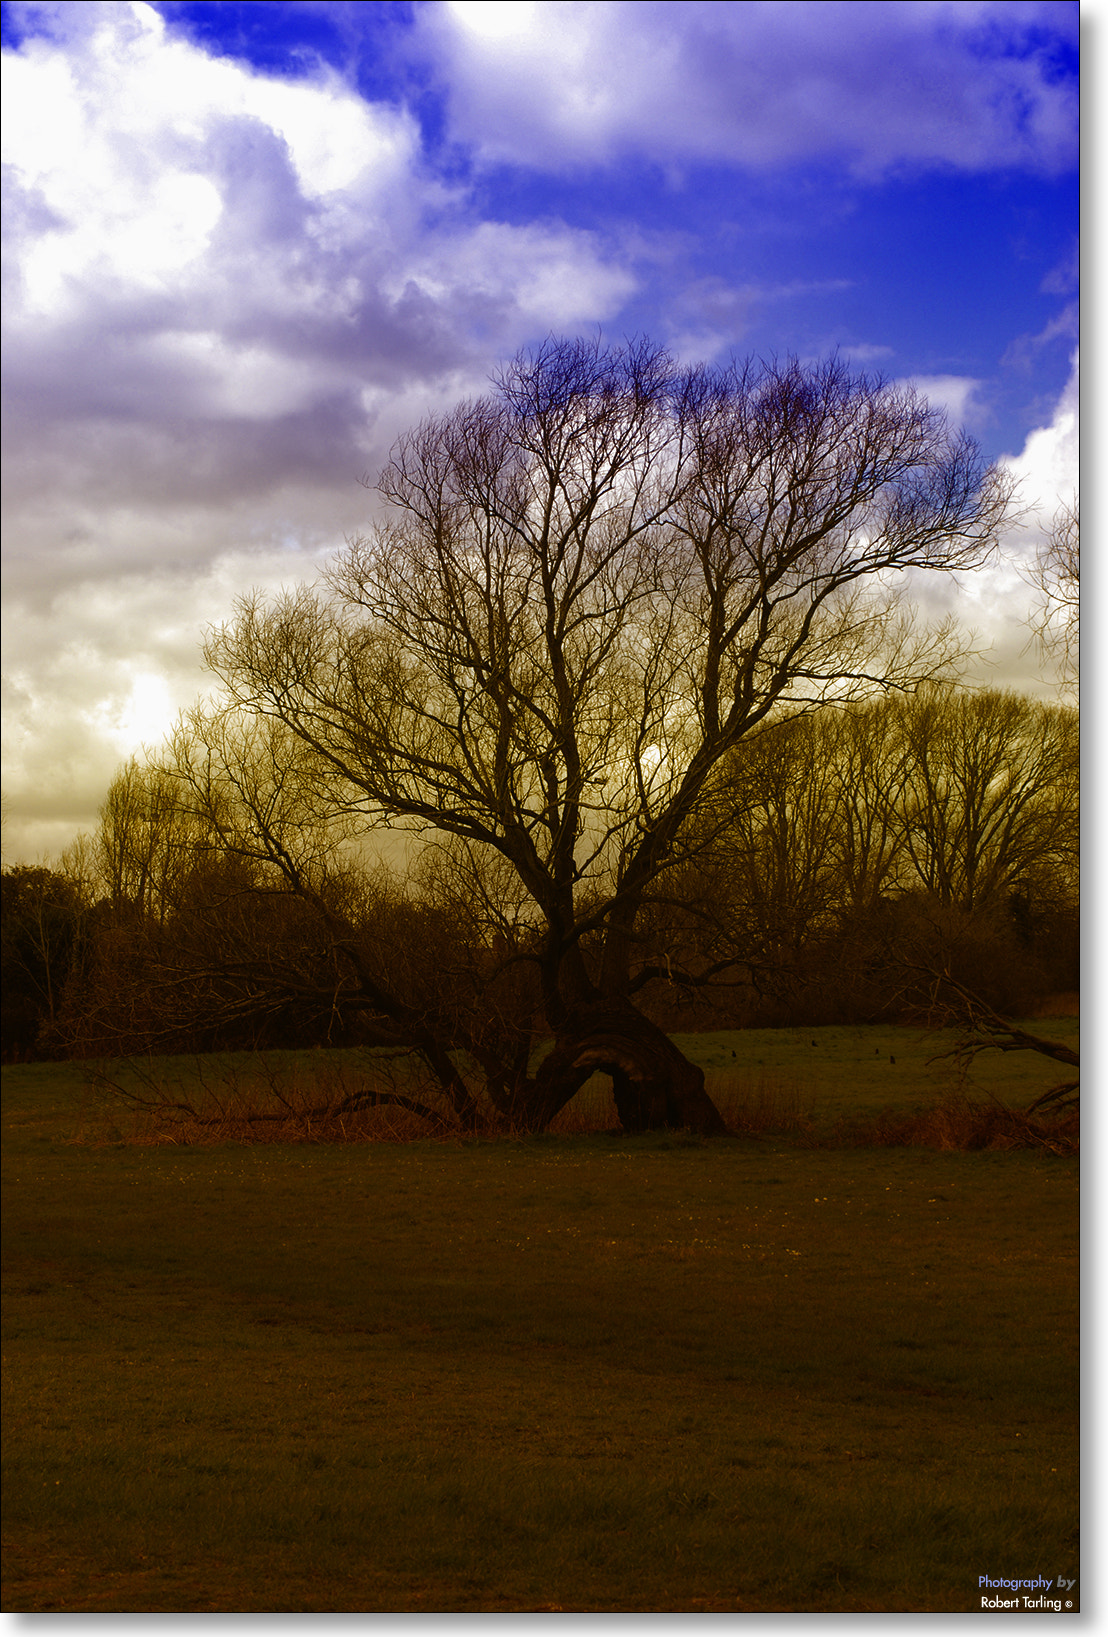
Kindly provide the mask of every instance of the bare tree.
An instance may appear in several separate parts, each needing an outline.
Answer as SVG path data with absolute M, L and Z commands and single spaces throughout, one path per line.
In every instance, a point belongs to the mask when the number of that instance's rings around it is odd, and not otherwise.
M 1040 547 L 1029 577 L 1036 594 L 1031 620 L 1033 639 L 1042 659 L 1056 664 L 1061 685 L 1070 690 L 1076 687 L 1079 673 L 1080 578 L 1079 573 L 1080 537 L 1079 502 L 1076 495 L 1055 514 L 1050 534 Z
M 861 918 L 871 915 L 879 900 L 894 889 L 903 851 L 902 797 L 909 772 L 908 755 L 896 708 L 899 699 L 880 698 L 836 714 L 833 724 L 823 723 L 833 789 L 831 840 L 836 862 L 839 900 L 842 908 Z
M 748 738 L 734 756 L 730 776 L 720 792 L 732 811 L 716 845 L 705 848 L 714 865 L 712 888 L 739 927 L 757 964 L 781 969 L 794 964 L 802 947 L 822 930 L 834 908 L 837 887 L 835 845 L 840 826 L 837 769 L 826 742 L 839 717 L 826 711 L 785 721 Z
M 640 916 L 654 882 L 688 852 L 714 768 L 765 722 L 918 679 L 950 660 L 950 633 L 914 634 L 897 595 L 903 570 L 971 569 L 991 550 L 1010 501 L 1007 482 L 915 392 L 850 372 L 843 363 L 746 365 L 677 373 L 666 355 L 643 343 L 619 349 L 553 339 L 505 368 L 490 396 L 425 423 L 401 440 L 378 484 L 393 517 L 344 553 L 319 590 L 241 603 L 235 622 L 212 636 L 206 655 L 224 685 L 225 709 L 281 724 L 311 758 L 314 809 L 339 821 L 450 835 L 480 856 L 499 859 L 522 889 L 553 1049 L 535 1073 L 519 1067 L 518 1104 L 541 1127 L 596 1069 L 610 1073 L 625 1128 L 670 1124 L 721 1131 L 701 1075 L 633 1005 Z
M 927 684 L 909 696 L 895 695 L 771 723 L 746 737 L 718 769 L 713 782 L 717 804 L 696 861 L 658 877 L 639 922 L 667 963 L 655 956 L 655 974 L 673 990 L 673 1004 L 690 1005 L 719 985 L 743 1014 L 783 1017 L 800 1008 L 801 1020 L 816 1021 L 842 1008 L 878 1006 L 895 979 L 895 944 L 918 937 L 923 923 L 989 951 L 994 978 L 1007 966 L 1034 985 L 1046 944 L 1075 901 L 1078 833 L 1078 747 L 1076 711 L 994 691 L 973 692 Z M 671 905 L 668 926 L 660 907 Z
M 922 887 L 940 904 L 956 904 L 967 910 L 996 903 L 1037 877 L 1075 870 L 1077 856 L 1079 757 L 1077 714 L 1072 710 L 1040 704 L 1010 692 L 965 693 L 927 687 L 902 704 L 896 715 L 905 750 L 905 770 L 899 802 L 904 848 L 900 887 Z
M 56 1022 L 67 981 L 82 956 L 89 900 L 67 874 L 42 866 L 16 865 L 0 875 L 0 969 L 4 993 L 3 1050 L 5 1057 L 31 1055 L 42 1032 L 48 1032 Z
M 505 1006 L 505 984 L 496 936 L 511 924 L 505 906 L 483 917 L 479 887 L 491 909 L 492 871 L 479 880 L 464 850 L 437 847 L 420 858 L 416 879 L 403 891 L 385 870 L 370 870 L 352 845 L 356 815 L 328 789 L 328 769 L 282 719 L 233 709 L 218 712 L 194 710 L 182 719 L 173 737 L 171 763 L 182 806 L 218 843 L 220 853 L 246 868 L 253 895 L 292 896 L 300 908 L 300 945 L 288 937 L 261 939 L 249 925 L 204 906 L 206 961 L 212 982 L 235 974 L 240 984 L 229 1000 L 280 1007 L 297 1000 L 327 1010 L 342 1024 L 355 1020 L 361 1042 L 419 1057 L 449 1115 L 464 1129 L 474 1129 L 488 1110 L 514 1121 L 517 1080 L 525 1074 L 533 1038 L 525 1005 Z M 456 1061 L 460 1052 L 478 1069 L 479 1088 Z M 224 946 L 211 944 L 213 921 L 223 927 Z M 187 952 L 184 965 L 198 969 Z

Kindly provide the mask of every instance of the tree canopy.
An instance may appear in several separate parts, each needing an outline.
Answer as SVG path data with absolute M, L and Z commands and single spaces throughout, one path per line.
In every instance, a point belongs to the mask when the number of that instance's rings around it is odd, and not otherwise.
M 906 574 L 975 568 L 992 549 L 1011 496 L 1004 478 L 914 390 L 853 372 L 840 359 L 680 369 L 657 347 L 551 340 L 503 369 L 489 395 L 425 422 L 401 439 L 377 485 L 390 513 L 370 534 L 351 543 L 319 588 L 242 602 L 234 622 L 211 636 L 206 655 L 223 685 L 222 705 L 179 740 L 179 763 L 227 837 L 277 866 L 297 891 L 314 891 L 305 859 L 324 859 L 324 835 L 381 825 L 454 838 L 477 876 L 496 866 L 519 898 L 555 1049 L 537 1072 L 518 1067 L 518 1092 L 545 1121 L 596 1067 L 611 1072 L 625 1125 L 719 1125 L 695 1073 L 633 1007 L 639 920 L 653 888 L 703 837 L 714 770 L 745 741 L 784 718 L 940 673 L 951 656 L 951 632 L 914 627 L 903 600 Z
M 489 1119 L 540 1130 L 596 1069 L 609 1073 L 623 1126 L 723 1130 L 700 1075 L 663 1031 L 673 1007 L 729 983 L 767 1007 L 822 987 L 828 1014 L 882 1003 L 890 928 L 923 905 L 910 939 L 994 950 L 998 975 L 1070 916 L 1075 742 L 1070 713 L 991 693 L 974 699 L 930 684 L 950 671 L 956 633 L 914 623 L 909 596 L 915 574 L 974 568 L 990 553 L 1009 507 L 1010 485 L 913 390 L 852 372 L 840 360 L 679 368 L 658 348 L 552 341 L 508 365 L 487 397 L 425 422 L 401 439 L 377 485 L 386 507 L 373 531 L 349 544 L 317 587 L 246 601 L 206 645 L 218 692 L 183 718 L 162 755 L 124 769 L 108 794 L 98 834 L 81 842 L 68 863 L 82 908 L 80 961 L 51 964 L 66 998 L 45 1008 L 39 1048 L 91 1050 L 358 1041 L 405 1055 L 403 1096 L 443 1106 L 463 1129 Z M 405 879 L 368 868 L 366 846 L 389 831 L 410 845 Z

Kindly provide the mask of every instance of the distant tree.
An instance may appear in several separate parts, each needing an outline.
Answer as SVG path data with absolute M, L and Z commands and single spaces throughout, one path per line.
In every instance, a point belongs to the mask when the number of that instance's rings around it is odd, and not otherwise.
M 103 897 L 117 910 L 127 909 L 138 918 L 164 923 L 180 899 L 185 884 L 206 847 L 212 845 L 212 834 L 198 829 L 196 816 L 181 802 L 179 788 L 172 774 L 156 758 L 143 761 L 133 758 L 115 776 L 102 807 L 94 837 L 85 850 L 85 868 L 93 872 Z
M 752 734 L 720 765 L 702 842 L 696 848 L 691 830 L 687 839 L 695 855 L 686 869 L 661 873 L 645 905 L 668 899 L 697 912 L 680 963 L 683 984 L 732 987 L 741 972 L 753 992 L 771 1005 L 788 1004 L 802 982 L 806 951 L 829 933 L 839 909 L 836 843 L 839 792 L 830 742 L 835 738 L 840 712 L 829 709 L 787 717 Z
M 1078 821 L 1078 740 L 1076 711 L 996 691 L 973 692 L 928 684 L 909 696 L 895 695 L 764 727 L 718 769 L 713 827 L 696 862 L 665 890 L 697 913 L 688 929 L 696 952 L 681 948 L 680 979 L 688 987 L 690 971 L 712 977 L 727 964 L 748 974 L 750 993 L 742 1012 L 761 1021 L 829 1021 L 873 1014 L 902 994 L 901 954 L 925 941 L 935 959 L 958 962 L 963 977 L 985 983 L 993 997 L 1040 994 L 1055 974 L 1069 970 L 1077 903 Z M 669 949 L 676 955 L 678 917 L 671 917 Z
M 902 887 L 920 886 L 942 904 L 957 904 L 967 910 L 1008 901 L 1013 893 L 1032 891 L 1037 877 L 1056 878 L 1059 872 L 1075 874 L 1077 860 L 1079 753 L 1077 713 L 1039 703 L 1010 692 L 986 691 L 974 693 L 928 688 L 901 704 L 896 711 L 905 752 L 904 776 L 899 799 L 905 855 L 900 878 Z
M 1055 515 L 1050 534 L 1040 547 L 1029 576 L 1037 595 L 1031 618 L 1033 638 L 1043 659 L 1056 664 L 1061 685 L 1069 690 L 1077 686 L 1079 669 L 1080 577 L 1079 571 L 1080 543 L 1079 502 L 1076 494 L 1071 501 L 1060 508 Z
M 74 965 L 80 958 L 88 906 L 79 888 L 66 874 L 44 867 L 19 865 L 3 871 L 0 945 L 3 995 L 3 1054 L 7 1059 L 35 1055 L 41 1035 L 56 1022 Z
M 346 551 L 318 590 L 241 603 L 235 622 L 211 637 L 207 658 L 224 685 L 221 706 L 188 755 L 195 771 L 227 721 L 235 731 L 211 756 L 212 778 L 231 789 L 237 780 L 234 733 L 247 745 L 253 722 L 276 724 L 300 745 L 314 820 L 453 837 L 480 869 L 507 872 L 527 935 L 505 958 L 532 962 L 554 1047 L 537 1071 L 519 1058 L 504 1064 L 521 1122 L 541 1128 L 597 1068 L 611 1074 L 622 1123 L 632 1130 L 667 1124 L 722 1130 L 699 1073 L 635 1005 L 643 911 L 659 879 L 690 853 L 717 766 L 767 723 L 933 675 L 950 657 L 949 635 L 914 637 L 899 598 L 902 571 L 969 569 L 983 562 L 1008 511 L 1008 483 L 914 391 L 855 374 L 839 361 L 680 371 L 647 343 L 617 349 L 553 340 L 505 368 L 492 395 L 425 423 L 401 440 L 378 484 L 394 515 Z M 311 892 L 293 846 L 315 841 L 277 828 L 256 807 L 242 833 L 296 893 Z M 444 1063 L 457 1039 L 436 1029 L 428 1057 Z

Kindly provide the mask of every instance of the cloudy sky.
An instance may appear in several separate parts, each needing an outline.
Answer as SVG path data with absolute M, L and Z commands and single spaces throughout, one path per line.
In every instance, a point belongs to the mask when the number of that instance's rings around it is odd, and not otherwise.
M 621 0 L 177 3 L 4 3 L 4 862 L 40 859 L 92 823 L 114 768 L 143 741 L 152 745 L 205 684 L 197 650 L 204 626 L 228 616 L 236 592 L 304 580 L 373 513 L 361 476 L 374 474 L 404 426 L 483 387 L 495 363 L 548 333 L 648 334 L 688 360 L 739 354 L 821 356 L 835 348 L 867 368 L 920 383 L 997 458 L 1016 463 L 1028 501 L 1047 519 L 1077 483 L 1077 4 L 915 0 Z M 1036 542 L 1034 513 L 997 570 L 940 593 L 977 627 L 994 680 L 1042 689 L 1023 623 L 1029 601 L 1017 569 Z

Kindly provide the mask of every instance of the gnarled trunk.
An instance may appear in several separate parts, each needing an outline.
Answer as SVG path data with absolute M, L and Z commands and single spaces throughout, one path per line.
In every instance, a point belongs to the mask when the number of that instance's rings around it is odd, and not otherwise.
M 627 1003 L 597 1002 L 575 1008 L 565 1018 L 557 1033 L 554 1047 L 541 1064 L 535 1078 L 536 1104 L 552 1107 L 551 1118 L 596 1071 L 611 1076 L 617 1110 L 624 1130 L 632 1134 L 669 1127 L 692 1130 L 705 1135 L 727 1135 L 728 1129 L 705 1089 L 703 1072 L 683 1056 L 666 1034 Z

